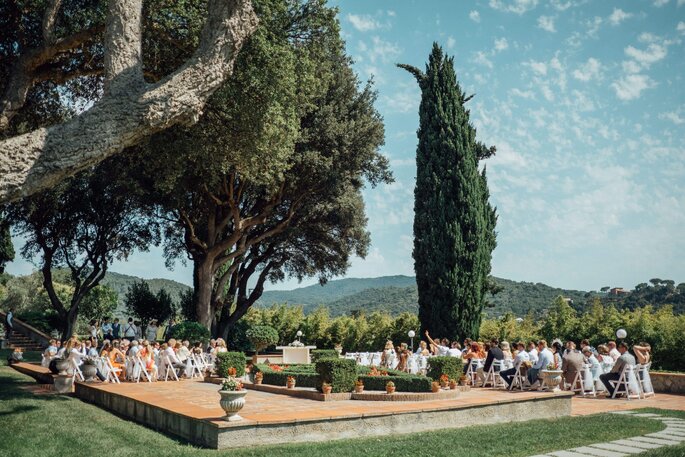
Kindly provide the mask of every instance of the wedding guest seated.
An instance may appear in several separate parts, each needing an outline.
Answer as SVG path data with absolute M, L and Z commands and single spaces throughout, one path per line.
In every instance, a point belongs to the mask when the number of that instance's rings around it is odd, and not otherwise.
M 477 368 L 477 376 L 481 384 L 483 384 L 485 380 L 486 373 L 490 370 L 494 361 L 504 359 L 504 355 L 502 351 L 499 347 L 499 343 L 497 339 L 492 339 L 489 344 L 489 348 L 485 362 L 482 367 Z
M 203 342 L 197 342 L 192 349 L 192 351 L 191 352 L 196 355 L 200 355 L 203 354 L 202 343 Z
M 439 356 L 445 356 L 449 355 L 449 341 L 445 339 L 439 340 L 433 340 L 430 336 L 428 330 L 426 330 L 425 335 L 430 343 L 433 354 Z
M 120 340 L 114 340 L 111 347 L 107 352 L 111 365 L 115 368 L 121 370 L 119 373 L 119 377 L 123 379 L 125 378 L 125 356 L 124 352 L 120 348 Z M 105 352 L 103 349 L 103 353 Z
M 419 346 L 414 354 L 424 356 L 428 356 L 430 355 L 430 351 L 428 349 L 428 344 L 424 341 L 420 341 Z
M 214 350 L 216 347 L 216 340 L 211 338 L 207 347 L 206 352 L 211 354 Z
M 145 370 L 149 373 L 152 380 L 156 381 L 158 377 L 158 370 L 155 361 L 155 357 L 154 350 L 152 346 L 149 341 L 145 341 L 145 343 L 139 352 L 141 359 L 145 365 Z
M 574 383 L 577 374 L 583 370 L 583 366 L 585 362 L 585 358 L 581 352 L 577 350 L 575 342 L 568 340 L 567 345 L 568 350 L 563 357 L 562 370 L 565 384 L 569 385 L 574 388 Z
M 83 363 L 83 359 L 87 357 L 82 349 L 86 345 L 82 345 L 78 340 L 73 337 L 72 338 L 67 345 L 65 353 L 68 354 L 67 359 L 75 366 L 80 367 Z M 96 374 L 99 380 L 104 382 L 106 379 L 100 371 L 101 370 L 97 369 Z
M 23 361 L 23 353 L 21 348 L 17 347 L 13 349 L 13 350 L 8 357 L 7 361 L 8 365 L 12 365 Z
M 598 354 L 597 349 L 590 345 L 589 340 L 587 339 L 583 339 L 580 344 L 580 349 L 582 353 L 587 346 L 594 355 Z
M 170 339 L 166 349 L 164 351 L 168 358 L 171 364 L 174 369 L 178 370 L 178 375 L 180 378 L 184 374 L 186 366 L 177 356 L 174 350 L 177 344 L 175 339 Z
M 582 351 L 585 358 L 585 363 L 590 366 L 590 371 L 592 375 L 594 381 L 599 380 L 599 376 L 603 373 L 602 368 L 598 360 L 592 350 L 590 346 L 585 346 Z
M 485 358 L 485 354 L 482 350 L 480 346 L 477 342 L 472 342 L 470 347 L 470 351 L 463 355 L 463 359 L 465 360 L 464 367 L 464 373 L 468 372 L 469 365 L 472 360 L 482 360 Z
M 510 369 L 500 372 L 501 377 L 503 378 L 510 388 L 517 370 L 522 364 L 526 363 L 530 363 L 530 358 L 529 354 L 525 349 L 525 344 L 522 342 L 518 342 L 516 345 L 517 354 L 514 360 L 514 367 Z
M 606 388 L 607 392 L 607 396 L 611 397 L 613 395 L 615 387 L 611 383 L 611 381 L 617 381 L 620 377 L 621 372 L 626 365 L 635 367 L 636 362 L 635 358 L 628 351 L 628 346 L 624 341 L 618 344 L 617 350 L 620 354 L 610 372 L 605 374 L 600 375 L 600 379 Z
M 615 341 L 608 341 L 607 345 L 609 349 L 609 354 L 615 362 L 620 356 L 622 355 L 621 354 L 619 350 L 617 350 L 617 346 Z
M 633 345 L 633 351 L 637 360 L 637 363 L 641 365 L 647 365 L 651 360 L 651 346 L 647 343 L 641 342 L 637 345 Z
M 181 344 L 179 348 L 177 343 L 178 348 L 177 355 L 182 362 L 186 362 L 189 357 L 190 357 L 191 353 L 190 349 L 189 348 L 189 342 L 186 340 Z
M 562 344 L 560 340 L 555 340 L 552 345 L 550 349 L 553 354 L 553 364 L 555 369 L 561 369 L 563 361 L 562 358 L 563 351 Z
M 461 347 L 458 341 L 453 341 L 449 350 L 448 351 L 448 355 L 452 357 L 458 358 L 462 358 L 462 354 Z
M 138 353 L 140 349 L 139 343 L 137 340 L 133 340 L 132 342 L 131 340 L 129 351 L 128 349 L 127 355 L 131 357 L 135 357 Z
M 609 355 L 609 349 L 607 345 L 599 345 L 597 349 L 599 354 L 598 361 L 602 364 L 612 364 L 615 362 L 614 361 L 613 357 Z
M 218 353 L 227 352 L 227 347 L 226 342 L 221 338 L 217 338 L 216 343 L 216 347 L 214 351 L 213 350 L 213 354 L 215 357 Z
M 539 384 L 538 376 L 541 371 L 547 368 L 550 364 L 554 364 L 554 354 L 548 349 L 546 340 L 539 340 L 537 346 L 537 354 L 538 358 L 536 363 L 528 370 L 527 375 L 528 380 L 532 388 L 536 388 Z M 532 358 L 531 351 L 529 354 Z
M 48 367 L 51 360 L 56 356 L 58 349 L 56 345 L 56 339 L 49 339 L 49 345 L 43 353 L 43 358 L 41 364 L 44 367 Z
M 529 354 L 530 361 L 534 364 L 537 363 L 539 356 L 537 348 L 537 343 L 533 341 L 530 341 L 527 345 L 527 350 Z
M 504 360 L 511 360 L 514 358 L 512 353 L 510 349 L 510 343 L 506 341 L 502 341 L 500 344 L 500 347 L 502 351 L 504 356 Z

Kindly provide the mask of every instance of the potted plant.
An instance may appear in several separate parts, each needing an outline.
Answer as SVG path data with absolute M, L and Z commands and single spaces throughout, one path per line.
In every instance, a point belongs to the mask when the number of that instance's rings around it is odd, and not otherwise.
M 452 390 L 456 390 L 457 386 L 457 381 L 454 379 L 450 379 L 449 384 L 449 388 Z
M 85 381 L 89 381 L 96 377 L 97 373 L 97 367 L 94 360 L 90 358 L 85 358 L 83 363 L 80 368 L 83 375 Z
M 559 369 L 556 364 L 550 363 L 546 368 L 541 371 L 543 381 L 548 390 L 556 391 L 560 390 L 559 386 L 561 383 L 563 371 Z
M 230 367 L 229 369 L 228 367 L 227 373 L 229 377 L 235 377 L 237 374 L 237 369 L 234 367 Z
M 443 373 L 440 377 L 439 379 L 440 387 L 443 388 L 447 388 L 449 383 L 449 376 Z
M 270 326 L 265 326 L 257 325 L 250 328 L 246 331 L 246 336 L 256 350 L 253 360 L 254 364 L 258 362 L 259 351 L 261 351 L 272 345 L 276 344 L 279 340 L 279 336 L 277 330 Z
M 459 378 L 459 385 L 462 386 L 466 386 L 467 384 L 468 379 L 467 379 L 466 375 L 461 375 Z
M 437 381 L 433 381 L 431 384 L 431 391 L 434 393 L 436 393 L 440 391 L 440 383 Z
M 355 393 L 362 393 L 364 389 L 364 385 L 362 380 L 357 380 L 356 382 L 355 380 L 355 385 L 354 389 Z
M 388 381 L 386 384 L 386 390 L 387 394 L 391 394 L 395 393 L 396 387 L 393 381 Z
M 222 382 L 219 394 L 221 395 L 220 404 L 222 408 L 226 413 L 226 419 L 228 422 L 242 420 L 242 418 L 237 414 L 243 407 L 245 403 L 245 396 L 248 392 L 240 381 L 232 377 L 229 377 Z
M 322 385 L 322 391 L 324 395 L 327 395 L 331 393 L 332 391 L 332 385 L 326 382 L 325 381 Z
M 258 385 L 262 384 L 263 378 L 263 373 L 260 371 L 258 371 L 254 376 L 254 383 Z
M 288 389 L 294 389 L 296 384 L 296 378 L 293 376 L 287 376 L 287 381 L 286 385 Z

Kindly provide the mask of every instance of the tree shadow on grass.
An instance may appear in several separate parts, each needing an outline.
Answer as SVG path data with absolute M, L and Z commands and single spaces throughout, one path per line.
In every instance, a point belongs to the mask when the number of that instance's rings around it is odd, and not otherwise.
M 11 416 L 11 415 L 25 413 L 39 409 L 37 406 L 31 405 L 19 405 L 21 406 L 17 406 L 10 410 L 6 411 L 0 411 L 0 417 Z

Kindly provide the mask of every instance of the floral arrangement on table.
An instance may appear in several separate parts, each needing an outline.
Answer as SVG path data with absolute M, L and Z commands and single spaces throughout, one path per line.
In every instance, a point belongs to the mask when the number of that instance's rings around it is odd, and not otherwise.
M 242 382 L 238 380 L 231 376 L 223 381 L 221 385 L 221 390 L 226 391 L 242 391 L 244 387 L 243 386 Z
M 288 344 L 289 347 L 303 347 L 305 346 L 304 343 L 301 342 L 296 340 Z
M 551 371 L 555 371 L 559 369 L 558 364 L 555 362 L 547 365 L 546 370 Z

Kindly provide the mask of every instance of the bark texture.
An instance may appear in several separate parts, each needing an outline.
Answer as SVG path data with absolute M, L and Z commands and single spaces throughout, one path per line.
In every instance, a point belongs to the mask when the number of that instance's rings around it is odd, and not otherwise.
M 140 62 L 141 0 L 110 0 L 105 40 L 105 95 L 89 110 L 67 122 L 0 141 L 0 203 L 12 201 L 38 192 L 137 143 L 146 136 L 180 123 L 190 124 L 197 121 L 206 101 L 231 73 L 238 53 L 243 43 L 256 27 L 257 19 L 249 0 L 210 0 L 207 21 L 203 30 L 199 47 L 191 59 L 174 73 L 154 84 L 144 84 Z

